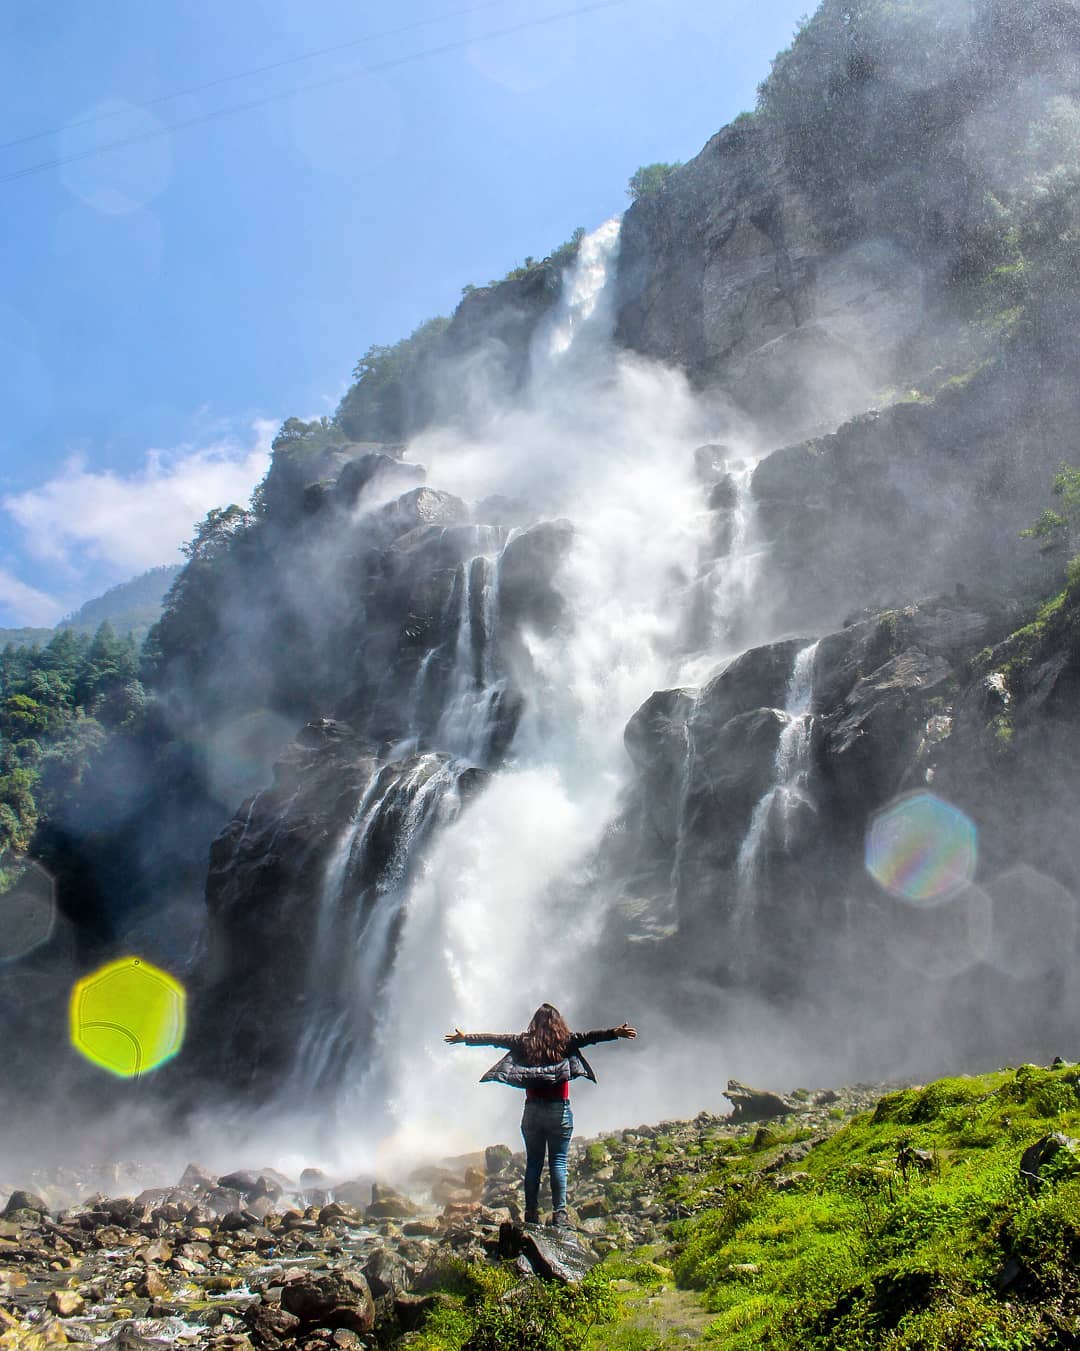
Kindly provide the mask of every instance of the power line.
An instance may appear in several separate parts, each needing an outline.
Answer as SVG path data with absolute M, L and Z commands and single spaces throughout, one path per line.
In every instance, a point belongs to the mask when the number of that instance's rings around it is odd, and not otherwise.
M 69 155 L 39 162 L 0 176 L 0 185 L 48 170 L 84 160 L 117 149 L 167 136 L 174 132 L 268 105 L 299 94 L 344 83 L 360 74 L 381 72 L 417 60 L 458 50 L 483 42 L 624 4 L 628 0 L 597 0 L 593 3 L 503 28 L 480 36 L 456 40 L 399 57 L 355 68 L 347 72 L 297 86 L 291 89 L 230 105 L 167 126 L 163 126 Z
M 471 15 L 481 11 L 505 4 L 508 0 L 482 0 L 482 2 L 395 28 L 372 33 L 341 43 L 312 50 L 171 92 L 132 106 L 135 110 L 147 110 L 185 96 L 202 92 L 230 83 L 357 47 L 385 38 L 401 35 L 437 23 Z M 115 110 L 69 122 L 65 126 L 31 133 L 0 143 L 0 151 L 31 142 L 68 130 L 114 119 L 126 110 Z

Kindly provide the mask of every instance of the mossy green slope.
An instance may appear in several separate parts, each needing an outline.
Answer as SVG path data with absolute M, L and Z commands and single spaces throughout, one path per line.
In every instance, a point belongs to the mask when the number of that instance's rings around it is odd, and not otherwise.
M 1061 1150 L 1040 1181 L 1020 1177 L 1023 1150 L 1050 1132 L 1080 1134 L 1080 1069 L 1024 1067 L 973 1078 L 947 1079 L 884 1097 L 873 1112 L 858 1117 L 808 1152 L 793 1187 L 779 1191 L 762 1173 L 744 1170 L 732 1179 L 723 1206 L 675 1226 L 677 1280 L 701 1292 L 718 1316 L 707 1335 L 730 1348 L 986 1348 L 1069 1347 L 1080 1344 L 1080 1177 L 1072 1152 Z

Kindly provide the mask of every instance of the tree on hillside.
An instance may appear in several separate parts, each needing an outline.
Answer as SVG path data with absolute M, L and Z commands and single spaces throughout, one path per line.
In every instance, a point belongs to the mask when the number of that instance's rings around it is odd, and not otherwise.
M 1070 585 L 1080 581 L 1080 467 L 1063 463 L 1053 481 L 1053 494 L 1061 499 L 1061 510 L 1047 508 L 1033 526 L 1021 532 L 1022 537 L 1040 540 L 1044 550 L 1063 550 L 1067 560 L 1067 572 Z
M 670 175 L 681 166 L 681 162 L 658 162 L 639 167 L 630 178 L 627 189 L 627 195 L 635 202 L 658 193 L 663 187 Z

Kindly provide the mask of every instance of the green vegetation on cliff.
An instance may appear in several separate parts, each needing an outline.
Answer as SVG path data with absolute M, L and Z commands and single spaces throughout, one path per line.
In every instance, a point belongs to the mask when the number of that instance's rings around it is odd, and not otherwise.
M 0 654 L 0 867 L 10 854 L 29 849 L 41 812 L 55 812 L 78 788 L 110 731 L 132 733 L 141 722 L 146 696 L 138 675 L 138 653 L 133 636 L 118 637 L 108 622 L 103 622 L 92 638 L 67 627 L 58 630 L 43 648 L 7 645 Z
M 334 421 L 346 440 L 392 440 L 401 436 L 409 424 L 409 394 L 423 379 L 425 363 L 431 358 L 450 323 L 448 318 L 439 316 L 423 322 L 408 337 L 390 345 L 375 344 L 369 347 L 354 368 L 352 385 L 342 400 L 334 416 Z
M 627 189 L 627 195 L 635 202 L 658 193 L 674 171 L 681 167 L 681 162 L 658 162 L 639 167 L 630 178 Z

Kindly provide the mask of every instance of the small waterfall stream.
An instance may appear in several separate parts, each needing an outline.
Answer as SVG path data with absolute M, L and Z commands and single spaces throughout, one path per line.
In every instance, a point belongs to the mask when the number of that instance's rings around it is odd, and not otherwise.
M 773 763 L 773 783 L 756 804 L 737 858 L 736 898 L 732 916 L 732 930 L 736 945 L 743 952 L 752 935 L 755 905 L 760 887 L 760 874 L 768 852 L 774 849 L 786 855 L 791 849 L 793 818 L 798 807 L 813 807 L 809 791 L 814 663 L 818 645 L 815 641 L 797 652 L 785 697 L 784 718 Z
M 492 532 L 492 551 L 470 557 L 462 564 L 457 592 L 457 640 L 447 700 L 435 736 L 436 744 L 474 764 L 486 765 L 491 757 L 494 712 L 508 684 L 507 677 L 496 670 L 495 653 L 500 562 L 507 539 L 506 532 Z
M 347 828 L 343 831 L 327 861 L 309 959 L 308 987 L 323 1011 L 309 1018 L 294 1063 L 293 1090 L 304 1094 L 344 1068 L 353 1054 L 368 1043 L 381 992 L 391 966 L 403 895 L 428 835 L 456 818 L 460 808 L 459 781 L 467 765 L 444 755 L 429 753 L 384 765 L 371 779 Z M 342 963 L 342 950 L 350 957 Z

